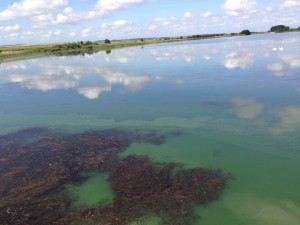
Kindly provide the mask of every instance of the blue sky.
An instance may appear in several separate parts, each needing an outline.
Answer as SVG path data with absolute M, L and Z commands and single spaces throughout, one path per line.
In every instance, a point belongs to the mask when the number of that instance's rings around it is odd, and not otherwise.
M 50 43 L 76 41 L 89 41 L 101 40 L 106 38 L 113 39 L 188 35 L 210 33 L 224 33 L 239 32 L 244 29 L 248 29 L 252 31 L 268 31 L 271 26 L 282 24 L 295 28 L 300 26 L 300 0 L 212 0 L 208 1 L 192 0 L 79 0 L 0 0 L 0 45 L 15 44 Z

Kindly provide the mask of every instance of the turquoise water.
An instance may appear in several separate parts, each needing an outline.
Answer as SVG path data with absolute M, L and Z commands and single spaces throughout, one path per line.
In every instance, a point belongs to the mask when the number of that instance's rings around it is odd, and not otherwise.
M 0 130 L 1 134 L 33 126 L 43 126 L 75 132 L 91 129 L 100 129 L 113 128 L 154 130 L 161 132 L 177 129 L 181 131 L 182 135 L 169 138 L 163 145 L 133 144 L 119 156 L 124 157 L 131 154 L 148 155 L 154 162 L 180 162 L 187 168 L 202 167 L 219 168 L 231 174 L 233 178 L 219 200 L 203 207 L 196 207 L 195 211 L 201 216 L 194 224 L 215 225 L 226 224 L 293 225 L 299 224 L 300 218 L 300 76 L 300 33 L 285 33 L 205 40 L 155 45 L 114 50 L 109 55 L 102 51 L 96 54 L 72 57 L 52 57 L 5 63 L 0 65 Z M 160 219 L 155 216 L 133 224 L 159 224 Z M 103 180 L 95 178 L 87 190 L 92 190 L 99 181 L 106 191 L 99 193 L 109 193 Z
M 83 183 L 79 185 L 75 185 L 71 184 L 66 185 L 66 191 L 69 196 L 72 200 L 72 207 L 76 208 L 83 207 L 91 207 L 95 206 L 99 204 L 104 205 L 108 205 L 112 203 L 113 201 L 114 195 L 107 181 L 108 175 L 106 174 L 90 174 L 90 177 L 87 177 L 87 178 Z

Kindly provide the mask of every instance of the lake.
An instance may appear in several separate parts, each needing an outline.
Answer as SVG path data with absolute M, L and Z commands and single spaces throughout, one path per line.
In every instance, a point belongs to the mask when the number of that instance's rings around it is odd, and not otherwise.
M 35 196 L 46 196 L 42 199 L 51 202 L 51 196 L 63 195 L 66 201 L 62 206 L 71 211 L 82 210 L 80 214 L 73 215 L 70 224 L 98 224 L 101 218 L 92 219 L 97 213 L 101 215 L 102 206 L 106 211 L 114 201 L 114 185 L 126 182 L 124 188 L 130 188 L 126 184 L 136 178 L 132 174 L 130 179 L 119 180 L 118 173 L 124 171 L 123 178 L 141 166 L 145 173 L 152 171 L 153 184 L 146 182 L 150 189 L 156 185 L 156 177 L 161 174 L 172 178 L 172 174 L 157 168 L 175 163 L 179 175 L 181 170 L 190 171 L 195 168 L 208 168 L 204 171 L 218 178 L 226 176 L 226 186 L 211 200 L 195 202 L 184 195 L 180 201 L 190 200 L 185 206 L 193 216 L 187 220 L 189 224 L 198 225 L 241 225 L 298 225 L 300 220 L 300 47 L 300 33 L 292 33 L 255 35 L 160 44 L 120 49 L 88 55 L 49 57 L 9 62 L 0 64 L 0 160 L 3 166 L 0 171 L 4 184 L 0 189 L 8 202 L 17 198 L 26 182 L 26 173 L 34 174 L 29 179 L 32 185 L 34 177 L 43 179 L 45 173 L 40 172 L 40 178 L 37 171 L 46 171 L 62 158 L 75 157 L 71 150 L 83 142 L 70 143 L 65 140 L 87 140 L 94 143 L 92 136 L 107 142 L 114 158 L 108 158 L 113 163 L 102 168 L 89 164 L 83 169 L 74 169 L 84 156 L 75 159 L 71 167 L 64 162 L 61 166 L 72 169 L 72 176 L 61 175 L 61 181 L 45 191 L 40 191 L 40 184 L 28 189 L 35 192 Z M 1 224 L 17 224 L 16 215 L 24 221 L 34 220 L 39 215 L 29 215 L 34 204 L 9 204 L 2 201 L 0 205 Z M 160 211 L 147 207 L 133 220 L 130 214 L 125 214 L 129 224 L 169 224 L 163 219 L 164 209 L 172 208 L 172 214 L 180 205 L 171 205 L 174 196 L 170 193 L 170 204 Z M 57 157 L 50 162 L 54 156 L 46 152 L 38 156 L 41 146 L 51 153 L 55 145 L 60 150 L 54 153 Z M 62 146 L 72 146 L 64 156 Z M 26 161 L 34 163 L 34 171 Z M 12 178 L 24 180 L 16 184 Z M 96 153 L 87 161 L 98 158 Z M 118 217 L 119 210 L 115 209 L 114 216 Z M 119 166 L 127 163 L 127 170 Z M 26 151 L 30 151 L 31 156 L 26 158 Z M 183 190 L 194 191 L 190 186 Z M 175 193 L 178 189 L 170 184 Z M 62 141 L 59 136 L 67 136 Z M 9 191 L 16 187 L 15 192 Z M 185 180 L 181 185 L 187 185 Z M 152 192 L 146 195 L 156 195 Z M 120 205 L 120 215 L 123 209 Z

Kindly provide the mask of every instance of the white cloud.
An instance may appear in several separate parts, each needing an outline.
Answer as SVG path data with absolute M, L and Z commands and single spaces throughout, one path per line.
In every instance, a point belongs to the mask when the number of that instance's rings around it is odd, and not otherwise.
M 201 15 L 204 17 L 208 17 L 212 16 L 212 13 L 209 11 L 207 11 Z
M 284 8 L 295 7 L 300 7 L 300 1 L 298 0 L 285 0 L 280 6 Z
M 248 119 L 255 119 L 259 113 L 260 114 L 263 111 L 264 105 L 256 100 L 251 98 L 238 97 L 234 97 L 231 99 L 231 103 L 235 106 L 234 110 L 239 118 Z
M 60 13 L 56 16 L 56 19 L 57 23 L 64 23 L 68 21 L 68 17 Z
M 91 35 L 92 27 L 88 27 L 90 28 L 83 29 L 81 32 L 81 37 L 87 37 Z
M 159 18 L 154 18 L 154 21 L 158 22 L 168 20 L 165 18 L 161 18 L 157 17 Z
M 12 33 L 9 35 L 10 39 L 14 40 L 17 39 L 18 35 L 19 37 L 19 33 Z
M 24 0 L 18 3 L 15 3 L 4 11 L 0 12 L 0 21 L 13 20 L 22 17 L 29 17 L 33 27 L 37 28 L 60 24 L 68 24 L 77 23 L 88 20 L 106 17 L 114 12 L 122 9 L 127 7 L 131 5 L 140 4 L 144 2 L 144 0 L 98 0 L 96 4 L 89 10 L 84 12 L 75 12 L 71 7 L 67 7 L 63 9 L 60 13 L 54 14 L 61 8 L 68 4 L 68 0 Z
M 3 32 L 7 32 L 16 31 L 20 29 L 20 28 L 19 24 L 16 24 L 12 26 L 0 26 L 0 31 Z
M 192 17 L 192 14 L 190 12 L 186 12 L 184 15 L 184 18 L 188 18 Z
M 68 36 L 70 37 L 74 37 L 77 36 L 76 32 L 72 31 L 74 32 L 70 32 Z
M 52 35 L 52 31 L 47 32 L 46 34 L 42 34 L 41 37 L 45 39 L 49 39 Z
M 40 15 L 34 16 L 32 17 L 31 20 L 32 23 L 34 28 L 37 28 L 49 25 L 53 25 L 55 22 L 55 20 L 52 14 L 42 14 L 44 15 Z
M 129 25 L 131 25 L 135 22 L 132 21 L 122 20 L 118 20 L 112 23 L 103 23 L 101 26 L 102 29 L 119 29 Z
M 74 12 L 74 11 L 71 7 L 67 7 L 62 11 L 66 14 L 70 14 Z
M 25 31 L 27 32 L 23 32 L 21 35 L 21 38 L 25 39 L 29 39 L 33 37 L 34 37 L 35 33 L 36 32 L 29 31 Z
M 152 31 L 153 30 L 157 29 L 157 26 L 155 25 L 150 25 L 149 27 L 148 25 L 148 30 Z
M 226 0 L 226 2 L 222 6 L 228 15 L 237 16 L 243 13 L 252 13 L 256 11 L 256 0 Z
M 68 0 L 21 0 L 23 1 L 13 3 L 12 5 L 8 6 L 8 8 L 1 12 L 0 13 L 0 21 L 4 21 L 17 19 L 17 18 L 35 15 L 37 15 L 51 11 L 59 8 L 68 4 Z
M 105 16 L 109 14 L 124 8 L 130 5 L 140 4 L 144 2 L 144 0 L 113 0 L 115 1 L 109 0 L 99 0 L 92 10 L 87 13 L 87 17 L 90 18 L 104 17 Z
M 60 30 L 56 30 L 52 33 L 57 36 L 61 35 L 62 31 Z
M 264 11 L 268 12 L 272 12 L 273 11 L 272 7 L 268 7 L 264 9 L 266 10 Z

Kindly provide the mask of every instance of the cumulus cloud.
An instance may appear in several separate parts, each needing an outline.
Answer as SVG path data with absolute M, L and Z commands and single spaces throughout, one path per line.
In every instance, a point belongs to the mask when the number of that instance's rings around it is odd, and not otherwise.
M 296 7 L 300 7 L 300 1 L 298 0 L 284 0 L 284 1 L 281 5 L 281 7 L 285 8 Z
M 61 35 L 62 31 L 60 30 L 56 30 L 52 33 L 56 36 L 57 36 Z
M 103 23 L 101 26 L 102 29 L 119 29 L 126 26 L 131 25 L 135 22 L 132 21 L 122 20 L 118 20 L 112 23 Z
M 68 34 L 69 37 L 73 37 L 77 36 L 76 32 L 73 31 Z
M 190 13 L 190 12 L 186 12 L 183 17 L 186 18 L 190 18 L 194 16 Z
M 91 35 L 92 27 L 88 27 L 90 28 L 83 29 L 81 32 L 81 37 L 87 37 Z
M 86 15 L 90 18 L 94 18 L 99 16 L 102 17 L 106 16 L 106 15 L 118 10 L 122 9 L 130 5 L 139 4 L 143 3 L 145 1 L 143 0 L 113 0 L 115 1 L 109 0 L 99 0 L 92 10 Z
M 252 13 L 256 11 L 256 0 L 226 0 L 226 1 L 222 7 L 226 12 L 228 15 L 237 16 L 241 14 L 248 13 Z
M 148 30 L 152 31 L 153 30 L 157 29 L 157 26 L 155 25 L 149 25 L 148 28 Z
M 208 17 L 212 16 L 212 13 L 209 11 L 207 11 L 201 15 L 204 17 Z
M 23 32 L 21 35 L 21 38 L 26 39 L 30 39 L 30 38 L 34 37 L 35 33 L 31 31 L 25 31 L 27 32 Z
M 0 21 L 4 21 L 17 19 L 17 18 L 35 15 L 42 14 L 48 12 L 52 10 L 55 10 L 68 4 L 68 0 L 21 0 L 23 1 L 13 3 L 12 5 L 8 6 L 8 8 L 3 11 L 0 12 Z
M 105 17 L 114 12 L 125 8 L 131 5 L 141 4 L 145 0 L 117 0 L 113 1 L 109 0 L 98 0 L 96 4 L 92 8 L 87 11 L 83 12 L 75 12 L 72 8 L 68 6 L 68 0 L 24 0 L 10 6 L 5 10 L 0 13 L 0 21 L 13 20 L 22 17 L 29 17 L 33 27 L 37 28 L 60 24 L 68 24 L 77 23 L 93 19 L 101 18 Z
M 0 31 L 3 32 L 10 32 L 19 30 L 20 28 L 19 24 L 16 24 L 12 26 L 0 26 Z
M 239 118 L 248 119 L 254 119 L 263 111 L 264 105 L 256 100 L 251 98 L 238 97 L 234 97 L 231 99 L 231 103 L 235 106 L 234 110 L 235 112 Z

